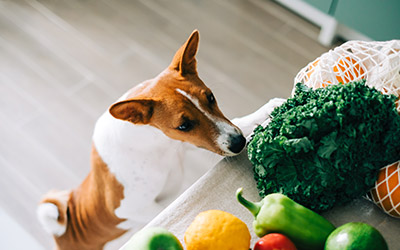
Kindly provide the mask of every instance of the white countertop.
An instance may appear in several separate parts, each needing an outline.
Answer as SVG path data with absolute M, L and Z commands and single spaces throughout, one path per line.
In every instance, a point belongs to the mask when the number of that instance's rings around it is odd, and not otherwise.
M 226 158 L 221 161 L 188 189 L 177 199 L 148 224 L 147 226 L 160 226 L 166 228 L 177 236 L 180 241 L 184 244 L 183 236 L 187 228 L 194 219 L 197 214 L 203 211 L 211 209 L 219 209 L 233 214 L 246 223 L 252 235 L 251 248 L 259 238 L 254 233 L 252 227 L 253 217 L 250 212 L 237 202 L 235 195 L 236 190 L 240 187 L 244 188 L 243 196 L 247 199 L 253 201 L 259 201 L 260 199 L 253 176 L 252 166 L 244 151 L 242 154 L 236 157 Z M 393 218 L 385 214 L 375 205 L 369 201 L 363 198 L 359 198 L 350 203 L 345 206 L 337 207 L 322 214 L 325 218 L 329 220 L 336 226 L 355 221 L 365 222 L 373 226 L 379 230 L 387 241 L 390 250 L 400 250 L 400 219 Z

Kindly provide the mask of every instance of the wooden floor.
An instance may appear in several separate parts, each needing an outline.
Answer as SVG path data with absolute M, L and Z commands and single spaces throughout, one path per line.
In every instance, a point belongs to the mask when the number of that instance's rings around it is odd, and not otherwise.
M 327 50 L 316 42 L 319 29 L 275 3 L 267 0 L 224 0 L 212 1 L 186 0 L 142 0 L 138 1 L 126 0 L 17 0 L 7 1 L 0 1 L 0 193 L 0 214 L 20 227 L 26 235 L 30 235 L 40 249 L 50 249 L 52 245 L 50 237 L 40 228 L 35 215 L 36 205 L 42 195 L 50 189 L 69 189 L 78 185 L 88 172 L 92 131 L 95 121 L 108 106 L 130 87 L 157 74 L 168 65 L 174 53 L 194 29 L 199 29 L 201 38 L 198 56 L 198 68 L 201 79 L 213 90 L 223 112 L 230 118 L 247 114 L 253 111 L 272 97 L 289 97 L 295 74 L 309 62 Z M 22 233 L 9 229 L 0 215 L 1 229 L 0 249 L 23 249 L 17 247 L 25 241 Z M 4 246 L 6 241 L 15 238 L 15 245 Z

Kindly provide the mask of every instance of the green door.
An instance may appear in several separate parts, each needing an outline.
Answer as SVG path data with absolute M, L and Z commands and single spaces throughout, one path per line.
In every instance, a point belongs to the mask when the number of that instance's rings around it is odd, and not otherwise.
M 334 17 L 341 23 L 359 32 L 364 34 L 374 40 L 385 40 L 400 39 L 400 0 L 338 0 L 336 8 L 334 12 Z
M 331 6 L 334 1 L 337 1 L 335 0 L 302 0 L 305 2 L 309 4 L 327 14 L 333 15 L 333 13 L 331 13 Z

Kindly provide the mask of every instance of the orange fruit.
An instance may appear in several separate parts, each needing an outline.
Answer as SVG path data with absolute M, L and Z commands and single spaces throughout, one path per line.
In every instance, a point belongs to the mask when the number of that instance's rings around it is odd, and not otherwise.
M 312 75 L 315 71 L 315 69 L 319 63 L 320 62 L 319 59 L 317 59 L 308 67 L 305 73 L 306 75 L 306 81 L 307 83 L 310 79 Z M 329 84 L 331 84 L 331 81 L 327 80 L 318 84 L 317 83 L 315 87 L 314 85 L 314 88 L 325 87 Z
M 250 247 L 250 242 L 251 236 L 246 224 L 235 216 L 227 212 L 219 210 L 210 210 L 199 213 L 183 235 L 187 250 L 248 250 Z
M 319 59 L 316 60 L 308 67 L 306 71 L 307 81 L 309 80 L 311 76 L 314 72 L 315 71 L 315 67 L 318 65 L 319 61 Z
M 343 58 L 342 58 L 334 65 L 333 70 L 336 74 L 336 78 L 339 83 L 346 83 L 364 78 L 365 71 L 364 70 L 361 64 L 354 59 L 348 56 Z
M 338 82 L 344 84 L 352 81 L 359 80 L 365 78 L 365 71 L 363 67 L 360 62 L 349 56 L 345 56 L 347 57 L 342 57 L 333 65 L 333 69 L 334 75 Z M 309 65 L 305 72 L 305 84 L 309 81 L 314 73 L 317 73 L 316 68 L 321 60 L 317 59 Z M 330 80 L 322 79 L 320 83 L 316 83 L 314 86 L 308 86 L 314 88 L 325 87 L 333 83 Z
M 374 187 L 370 190 L 370 195 L 375 204 L 376 204 L 387 213 L 392 216 L 400 218 L 400 161 L 382 168 L 379 172 L 377 180 Z

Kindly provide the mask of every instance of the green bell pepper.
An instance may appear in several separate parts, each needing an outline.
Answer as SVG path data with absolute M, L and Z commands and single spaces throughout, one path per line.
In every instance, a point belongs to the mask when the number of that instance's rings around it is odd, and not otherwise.
M 329 235 L 335 228 L 331 223 L 320 215 L 305 207 L 295 202 L 283 194 L 275 193 L 266 196 L 259 202 L 251 202 L 242 197 L 242 193 L 243 189 L 241 188 L 236 191 L 236 196 L 239 202 L 249 210 L 255 217 L 252 225 L 257 236 L 261 237 L 269 233 L 280 233 L 285 235 L 291 239 L 298 249 L 311 250 L 320 250 L 324 248 L 325 241 Z

